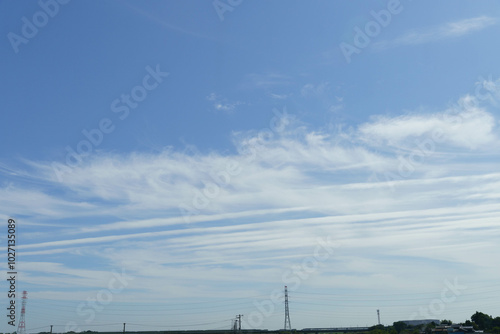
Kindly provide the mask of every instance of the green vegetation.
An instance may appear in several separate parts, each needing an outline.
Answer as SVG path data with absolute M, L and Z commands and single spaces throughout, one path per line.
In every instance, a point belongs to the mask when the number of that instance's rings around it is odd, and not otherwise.
M 475 311 L 477 312 L 475 314 L 471 316 L 472 323 L 476 325 L 479 329 L 496 334 L 500 334 L 500 317 L 496 316 L 498 317 L 493 318 L 492 316 L 479 312 Z

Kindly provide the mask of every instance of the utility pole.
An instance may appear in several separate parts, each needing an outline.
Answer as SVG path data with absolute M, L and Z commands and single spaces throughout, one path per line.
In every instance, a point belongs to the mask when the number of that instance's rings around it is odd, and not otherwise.
M 235 321 L 231 320 L 231 327 L 234 333 L 238 332 L 237 331 L 237 327 L 238 321 L 237 319 L 233 320 Z
M 241 317 L 244 315 L 238 314 L 237 317 L 238 321 L 237 319 L 238 323 L 238 331 L 241 331 Z

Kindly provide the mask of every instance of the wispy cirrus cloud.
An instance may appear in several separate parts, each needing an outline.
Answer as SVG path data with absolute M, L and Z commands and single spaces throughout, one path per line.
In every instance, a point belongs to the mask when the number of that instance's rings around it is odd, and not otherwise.
M 293 83 L 293 79 L 289 76 L 274 72 L 269 73 L 251 73 L 246 76 L 244 81 L 242 85 L 243 88 L 256 89 L 266 89 L 291 85 Z
M 243 102 L 239 101 L 231 102 L 226 98 L 224 98 L 214 93 L 211 93 L 205 98 L 209 101 L 213 103 L 213 106 L 215 110 L 219 111 L 223 111 L 229 113 L 233 112 L 235 110 L 237 106 L 244 104 Z
M 330 87 L 328 82 L 323 82 L 317 85 L 316 85 L 309 83 L 303 86 L 301 90 L 301 96 L 305 97 L 309 97 L 320 96 L 327 93 Z
M 98 266 L 87 275 L 79 262 L 106 263 L 108 268 L 123 269 L 135 279 L 118 299 L 162 301 L 166 298 L 217 297 L 229 289 L 238 296 L 253 295 L 246 287 L 249 283 L 270 286 L 293 283 L 282 275 L 314 251 L 318 236 L 329 236 L 340 245 L 338 252 L 318 268 L 313 284 L 303 283 L 306 288 L 359 290 L 368 285 L 375 286 L 383 293 L 404 292 L 414 286 L 433 287 L 432 279 L 422 280 L 421 271 L 434 275 L 455 275 L 457 270 L 464 272 L 462 277 L 471 279 L 483 275 L 498 276 L 500 272 L 488 259 L 497 257 L 500 176 L 498 172 L 497 117 L 468 94 L 455 105 L 439 112 L 376 117 L 346 132 L 309 127 L 288 114 L 271 133 L 242 132 L 233 134 L 234 152 L 187 153 L 170 148 L 159 152 L 126 154 L 98 152 L 59 183 L 49 162 L 33 162 L 30 166 L 34 178 L 53 185 L 55 191 L 42 191 L 34 184 L 20 184 L 26 177 L 0 190 L 3 206 L 15 215 L 25 215 L 43 225 L 32 236 L 24 234 L 19 250 L 24 254 L 26 280 L 39 290 L 34 296 L 46 298 L 45 290 L 58 290 L 49 297 L 64 300 L 89 297 L 83 289 L 105 286 L 109 276 Z M 382 178 L 376 182 L 368 178 L 373 173 L 398 173 L 401 147 L 415 148 L 414 138 L 429 139 L 436 129 L 441 129 L 442 141 L 435 143 L 434 154 L 419 162 L 412 174 L 392 181 L 396 185 L 392 190 Z M 187 225 L 179 208 L 180 203 L 191 205 L 200 194 L 207 194 L 203 204 Z M 500 83 L 489 80 L 488 89 L 496 93 Z M 317 86 L 305 85 L 305 93 L 317 92 Z M 460 154 L 443 154 L 450 148 L 461 149 Z M 227 166 L 239 166 L 238 172 L 228 174 Z M 484 155 L 482 160 L 473 160 L 477 151 Z M 211 94 L 206 99 L 212 103 L 218 96 Z M 482 150 L 482 145 L 490 145 L 491 149 Z M 404 310 L 402 318 L 412 310 Z M 16 199 L 17 207 L 8 198 Z
M 272 93 L 268 93 L 269 96 L 274 99 L 280 100 L 284 100 L 288 98 L 291 94 L 280 94 Z
M 472 102 L 475 98 L 468 95 L 459 100 L 458 104 L 443 112 L 426 115 L 420 114 L 391 117 L 378 116 L 371 122 L 359 126 L 359 133 L 362 139 L 374 145 L 387 145 L 399 147 L 410 145 L 415 145 L 414 141 L 423 137 L 432 137 L 435 133 L 439 138 L 433 141 L 456 147 L 471 149 L 477 149 L 481 147 L 490 147 L 498 142 L 498 136 L 495 131 L 496 125 L 495 119 L 492 114 L 481 108 L 476 107 L 477 102 Z
M 71 231 L 82 234 L 134 229 L 139 226 L 150 228 L 164 228 L 168 226 L 179 226 L 185 223 L 179 209 L 180 205 L 192 206 L 200 193 L 214 194 L 207 197 L 191 219 L 193 224 L 261 216 L 274 214 L 285 208 L 289 211 L 305 212 L 316 211 L 330 214 L 342 212 L 357 212 L 376 210 L 384 199 L 375 194 L 388 185 L 379 186 L 366 180 L 373 173 L 399 173 L 401 150 L 411 151 L 420 148 L 417 143 L 433 140 L 432 154 L 424 164 L 420 162 L 411 176 L 396 180 L 403 188 L 409 186 L 412 179 L 420 179 L 419 184 L 428 177 L 443 177 L 453 175 L 457 165 L 466 174 L 478 171 L 478 165 L 471 165 L 467 158 L 475 153 L 496 156 L 498 139 L 497 120 L 493 115 L 470 101 L 473 97 L 465 96 L 456 106 L 444 112 L 415 115 L 410 114 L 391 117 L 379 116 L 349 132 L 333 132 L 320 129 L 309 129 L 298 121 L 289 120 L 289 125 L 265 140 L 258 132 L 234 133 L 235 154 L 223 154 L 219 152 L 187 154 L 170 149 L 157 153 L 133 153 L 128 155 L 105 153 L 96 154 L 85 164 L 76 168 L 59 185 L 49 162 L 32 162 L 33 176 L 58 186 L 60 195 L 42 192 L 32 185 L 24 186 L 16 185 L 0 190 L 5 210 L 9 207 L 11 212 L 34 215 L 43 220 L 59 219 L 70 216 L 86 219 L 92 216 L 114 216 L 111 222 L 100 220 Z M 239 166 L 232 175 L 221 179 L 218 175 L 226 171 L 228 166 Z M 384 207 L 396 207 L 401 202 L 390 195 Z M 492 188 L 482 194 L 483 198 L 494 198 L 499 195 Z M 121 240 L 121 236 L 103 236 L 103 241 Z M 30 206 L 24 206 L 21 198 L 31 198 Z M 485 172 L 491 167 L 486 163 L 482 168 Z M 215 183 L 221 184 L 215 193 L 213 188 Z M 330 203 L 343 203 L 333 208 Z M 11 198 L 16 199 L 17 206 L 12 204 Z M 439 140 L 434 139 L 435 133 L 439 133 Z M 461 156 L 454 155 L 461 148 Z M 361 195 L 358 189 L 365 189 Z
M 482 16 L 478 17 L 465 19 L 459 21 L 451 22 L 438 26 L 411 31 L 393 40 L 387 40 L 374 43 L 373 46 L 376 50 L 382 50 L 394 47 L 408 45 L 418 45 L 450 38 L 455 38 L 474 32 L 482 30 L 498 23 L 498 19 L 486 16 Z

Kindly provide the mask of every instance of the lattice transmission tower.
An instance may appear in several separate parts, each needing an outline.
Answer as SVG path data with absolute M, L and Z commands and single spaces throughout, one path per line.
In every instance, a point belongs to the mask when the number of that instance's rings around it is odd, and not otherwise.
M 17 331 L 17 334 L 26 334 L 25 323 L 26 302 L 27 300 L 27 291 L 23 291 L 22 304 L 21 314 Z
M 285 293 L 285 315 L 284 328 L 285 332 L 287 330 L 291 330 L 290 317 L 289 312 L 288 295 L 287 286 L 285 286 L 284 295 Z

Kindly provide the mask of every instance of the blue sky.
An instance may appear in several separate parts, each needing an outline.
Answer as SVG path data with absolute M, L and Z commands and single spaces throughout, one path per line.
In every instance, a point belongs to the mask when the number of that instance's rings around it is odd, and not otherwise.
M 53 331 L 120 330 L 126 321 L 128 330 L 228 328 L 235 315 L 243 314 L 243 328 L 281 329 L 284 317 L 283 288 L 288 285 L 292 328 L 376 325 L 378 308 L 384 325 L 403 319 L 435 318 L 465 321 L 477 310 L 499 317 L 499 255 L 499 131 L 500 79 L 499 56 L 500 4 L 494 1 L 373 1 L 369 2 L 311 1 L 52 1 L 2 1 L 0 6 L 2 18 L 0 126 L 0 216 L 17 220 L 17 291 L 29 291 L 26 321 L 27 332 Z M 2 321 L 2 333 L 16 329 Z M 6 226 L 0 240 L 6 245 Z

